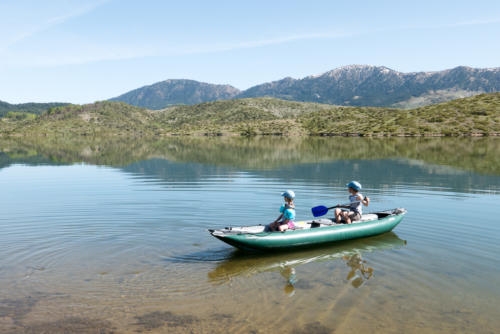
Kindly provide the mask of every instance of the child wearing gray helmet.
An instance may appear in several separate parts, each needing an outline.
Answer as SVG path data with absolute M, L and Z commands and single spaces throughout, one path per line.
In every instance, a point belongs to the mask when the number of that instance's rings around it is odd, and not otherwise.
M 360 192 L 362 187 L 360 183 L 356 181 L 350 181 L 346 186 L 350 194 L 349 199 L 351 204 L 343 206 L 339 205 L 335 210 L 335 220 L 337 223 L 341 223 L 341 219 L 344 218 L 345 223 L 349 224 L 355 221 L 361 220 L 362 212 L 362 204 L 368 207 L 370 200 L 368 197 L 364 197 Z M 341 210 L 341 208 L 350 209 L 348 210 Z

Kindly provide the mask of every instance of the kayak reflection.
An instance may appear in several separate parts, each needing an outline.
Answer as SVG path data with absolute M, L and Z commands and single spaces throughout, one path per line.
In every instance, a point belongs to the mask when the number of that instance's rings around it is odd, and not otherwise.
M 347 266 L 351 268 L 347 275 L 346 280 L 351 283 L 354 288 L 359 288 L 368 280 L 372 277 L 374 271 L 373 267 L 367 266 L 367 261 L 362 259 L 360 252 L 355 254 L 342 256 L 342 260 L 344 260 Z M 284 292 L 289 296 L 293 296 L 295 292 L 295 285 L 298 280 L 296 275 L 296 271 L 295 267 L 284 265 L 280 267 L 280 274 L 285 278 L 286 282 L 284 289 Z
M 225 260 L 219 263 L 213 270 L 208 273 L 208 280 L 214 284 L 222 284 L 229 283 L 232 278 L 239 276 L 250 276 L 264 272 L 273 271 L 279 271 L 286 281 L 285 291 L 288 295 L 293 294 L 295 284 L 300 280 L 298 268 L 302 265 L 313 262 L 343 259 L 351 270 L 346 278 L 355 287 L 359 287 L 373 275 L 374 269 L 367 266 L 366 262 L 362 259 L 361 254 L 363 253 L 386 249 L 396 249 L 406 246 L 406 241 L 399 238 L 396 233 L 390 232 L 375 237 L 346 241 L 331 246 L 305 250 L 290 253 L 268 254 L 249 254 L 236 250 Z

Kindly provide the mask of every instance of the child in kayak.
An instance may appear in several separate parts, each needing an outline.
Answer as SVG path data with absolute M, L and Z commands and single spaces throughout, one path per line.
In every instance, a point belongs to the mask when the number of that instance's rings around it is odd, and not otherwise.
M 337 223 L 341 223 L 341 219 L 344 217 L 345 223 L 349 224 L 353 222 L 361 219 L 362 213 L 362 204 L 368 207 L 370 200 L 368 197 L 364 197 L 360 192 L 362 188 L 361 184 L 356 181 L 352 181 L 346 185 L 350 194 L 349 199 L 351 204 L 344 206 L 340 205 L 335 210 L 335 219 Z M 341 210 L 341 208 L 350 209 L 348 210 Z
M 293 221 L 295 218 L 295 206 L 293 202 L 295 195 L 292 190 L 287 190 L 280 196 L 284 196 L 285 204 L 280 207 L 280 211 L 281 215 L 272 223 L 269 225 L 270 231 L 275 231 L 278 229 L 281 233 L 288 229 L 294 229 L 295 227 Z

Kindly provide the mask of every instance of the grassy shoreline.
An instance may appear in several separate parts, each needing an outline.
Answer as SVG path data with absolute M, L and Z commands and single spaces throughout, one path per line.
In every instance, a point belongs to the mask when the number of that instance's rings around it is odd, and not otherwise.
M 149 110 L 128 105 L 124 103 L 104 101 L 85 105 L 73 105 L 52 108 L 39 116 L 21 119 L 14 117 L 0 119 L 0 137 L 70 137 L 74 136 L 93 137 L 159 137 L 182 136 L 287 136 L 292 137 L 317 136 L 368 137 L 411 137 L 500 136 L 500 93 L 490 93 L 409 110 L 389 108 L 335 106 L 322 104 L 286 101 L 272 98 L 255 98 L 210 102 L 192 106 L 176 106 L 161 110 Z

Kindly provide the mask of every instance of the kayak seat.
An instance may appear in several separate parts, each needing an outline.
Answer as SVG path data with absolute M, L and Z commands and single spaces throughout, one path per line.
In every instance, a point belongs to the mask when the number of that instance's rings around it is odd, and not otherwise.
M 369 221 L 376 220 L 380 217 L 377 216 L 377 214 L 363 214 L 361 218 L 360 222 L 364 222 Z
M 310 228 L 316 228 L 324 226 L 328 226 L 335 225 L 335 223 L 333 220 L 333 219 L 326 218 L 322 218 L 322 219 L 313 220 L 313 221 L 308 224 L 310 224 Z
M 321 219 L 317 219 L 310 222 L 307 224 L 310 224 L 310 228 L 316 228 L 325 226 L 340 225 L 345 224 L 345 223 L 344 219 L 342 219 L 340 224 L 337 224 L 335 220 L 333 219 L 327 218 L 323 218 Z M 379 219 L 378 215 L 376 214 L 363 214 L 361 218 L 361 220 L 355 221 L 352 223 L 358 223 L 376 220 Z

